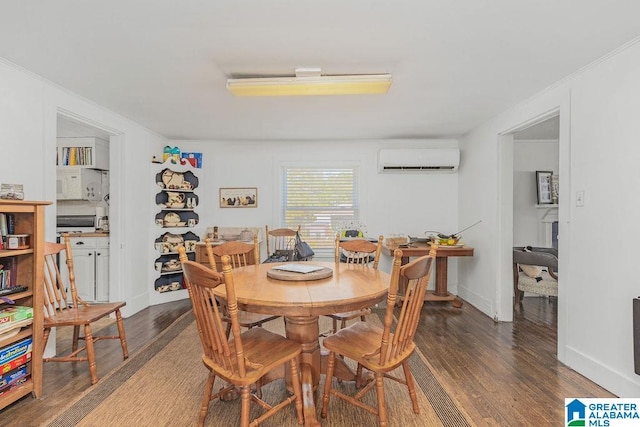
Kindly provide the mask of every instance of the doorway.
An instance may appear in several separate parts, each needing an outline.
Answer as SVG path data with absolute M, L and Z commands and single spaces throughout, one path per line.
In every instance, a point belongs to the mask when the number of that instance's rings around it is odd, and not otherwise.
M 71 236 L 77 285 L 80 298 L 89 302 L 106 302 L 110 300 L 110 284 L 109 275 L 110 265 L 109 231 L 110 183 L 109 174 L 110 140 L 115 134 L 73 116 L 61 112 L 57 114 L 56 138 L 56 200 L 57 234 L 60 239 L 63 232 L 68 232 Z
M 559 224 L 558 217 L 558 205 L 560 193 L 559 178 L 559 142 L 560 132 L 558 114 L 547 119 L 513 133 L 513 247 L 524 247 L 528 246 L 545 248 L 558 249 Z M 557 297 L 525 292 L 521 303 L 514 303 L 514 322 L 525 321 L 551 323 L 555 331 L 557 324 Z M 554 279 L 538 267 L 532 270 L 524 270 L 534 277 L 529 278 L 525 273 L 521 273 L 523 282 L 534 279 L 550 286 L 531 286 L 532 290 L 541 289 L 553 293 Z M 551 194 L 539 194 L 538 188 L 540 185 L 537 180 L 539 176 L 551 179 L 548 183 L 552 190 Z M 541 200 L 541 195 L 547 196 Z

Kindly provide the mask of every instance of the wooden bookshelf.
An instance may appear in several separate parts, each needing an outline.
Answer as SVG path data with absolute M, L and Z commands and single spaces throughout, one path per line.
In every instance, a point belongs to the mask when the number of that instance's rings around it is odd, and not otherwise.
M 25 323 L 18 334 L 4 339 L 0 339 L 0 350 L 31 336 L 32 344 L 30 367 L 30 378 L 24 383 L 12 390 L 0 396 L 0 411 L 8 405 L 29 394 L 36 398 L 42 396 L 42 378 L 43 368 L 42 363 L 43 347 L 43 301 L 42 288 L 44 269 L 44 235 L 45 207 L 52 203 L 47 201 L 26 201 L 0 200 L 0 213 L 11 214 L 15 215 L 15 233 L 20 234 L 30 234 L 30 245 L 29 249 L 11 250 L 0 250 L 0 263 L 7 258 L 15 258 L 16 264 L 16 284 L 28 287 L 27 291 L 8 295 L 17 305 L 33 307 L 33 318 L 31 324 Z

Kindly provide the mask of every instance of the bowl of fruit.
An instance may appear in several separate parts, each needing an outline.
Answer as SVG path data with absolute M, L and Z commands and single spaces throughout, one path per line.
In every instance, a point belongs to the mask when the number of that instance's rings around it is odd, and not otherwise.
M 433 239 L 438 242 L 438 245 L 445 246 L 457 246 L 460 240 L 460 236 L 454 235 L 450 235 L 438 234 L 437 239 Z
M 455 234 L 448 235 L 443 233 L 437 232 L 425 232 L 425 234 L 429 233 L 430 239 L 436 244 L 440 246 L 461 246 L 460 240 L 462 236 Z

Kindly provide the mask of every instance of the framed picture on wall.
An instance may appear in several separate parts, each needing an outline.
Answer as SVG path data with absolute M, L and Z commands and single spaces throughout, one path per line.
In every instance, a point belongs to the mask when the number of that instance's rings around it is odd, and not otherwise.
M 253 208 L 257 207 L 258 200 L 257 199 L 257 188 L 220 188 L 219 192 L 220 208 Z
M 537 204 L 552 204 L 552 178 L 553 172 L 549 171 L 536 171 L 537 200 Z

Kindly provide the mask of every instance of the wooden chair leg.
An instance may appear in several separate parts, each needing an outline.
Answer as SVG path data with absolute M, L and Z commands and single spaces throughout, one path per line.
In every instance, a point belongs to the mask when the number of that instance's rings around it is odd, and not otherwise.
M 302 425 L 304 421 L 303 407 L 302 398 L 302 390 L 301 383 L 299 378 L 298 365 L 296 358 L 290 360 L 291 373 L 292 383 L 294 389 L 294 393 L 296 397 L 295 404 L 298 421 L 298 424 Z
M 123 353 L 123 360 L 128 358 L 129 354 L 128 353 L 128 349 L 127 345 L 125 332 L 123 319 L 120 310 L 116 310 L 115 314 L 116 316 L 116 320 L 120 341 Z
M 215 380 L 215 374 L 210 371 L 209 375 L 206 382 L 203 396 L 200 414 L 198 422 L 198 426 L 203 427 L 207 415 L 212 393 Z
M 250 385 L 246 385 L 242 387 L 241 394 L 241 416 L 240 423 L 241 427 L 249 427 L 250 407 L 251 400 L 250 393 Z
M 326 371 L 324 390 L 322 402 L 321 417 L 326 419 L 329 400 L 329 396 L 331 388 L 332 380 L 335 367 L 335 353 L 330 351 L 328 358 L 327 373 Z
M 384 389 L 384 375 L 381 373 L 376 373 L 376 379 L 375 377 L 376 385 L 376 390 L 378 407 L 379 425 L 381 427 L 388 427 L 388 416 L 386 408 Z
M 90 324 L 84 324 L 84 336 L 86 348 L 87 356 L 87 360 L 89 365 L 89 369 L 91 376 L 91 385 L 97 384 L 98 380 L 96 362 L 94 344 L 91 328 Z
M 357 389 L 361 388 L 364 385 L 363 382 L 362 374 L 363 368 L 362 364 L 358 363 L 357 365 L 356 374 L 356 384 L 355 384 Z
M 346 326 L 346 319 L 343 319 L 341 322 L 341 329 L 344 329 Z
M 337 332 L 337 321 L 336 319 L 332 319 L 332 330 L 334 334 Z
M 412 374 L 409 367 L 407 359 L 402 364 L 404 372 L 406 383 L 413 406 L 413 410 L 415 414 L 420 414 L 420 409 L 419 407 L 416 393 Z
M 75 352 L 78 348 L 78 340 L 80 339 L 79 332 L 79 325 L 77 325 L 73 327 L 72 344 L 72 352 Z

